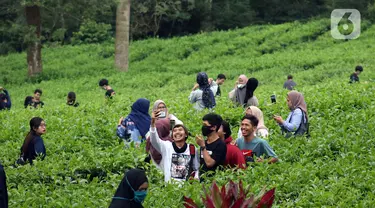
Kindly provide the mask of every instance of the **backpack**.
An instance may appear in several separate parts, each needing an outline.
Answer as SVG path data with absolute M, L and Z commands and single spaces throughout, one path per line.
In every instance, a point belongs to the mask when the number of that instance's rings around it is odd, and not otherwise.
M 189 167 L 188 178 L 187 176 L 186 180 L 190 180 L 194 179 L 195 173 L 195 171 L 193 171 L 193 163 L 195 156 L 196 152 L 195 154 L 195 146 L 193 144 L 189 144 L 189 148 L 190 156 Z

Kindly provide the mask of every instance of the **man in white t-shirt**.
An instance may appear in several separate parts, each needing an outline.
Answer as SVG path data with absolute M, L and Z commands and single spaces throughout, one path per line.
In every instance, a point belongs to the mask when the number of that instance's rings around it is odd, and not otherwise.
M 164 178 L 165 182 L 174 182 L 172 181 L 182 182 L 191 178 L 198 179 L 199 177 L 199 159 L 197 155 L 197 150 L 194 145 L 185 143 L 188 137 L 188 132 L 186 127 L 180 124 L 175 125 L 172 130 L 172 134 L 173 142 L 161 140 L 156 130 L 155 123 L 160 114 L 160 110 L 157 110 L 152 113 L 151 121 L 150 134 L 150 138 L 151 144 L 162 156 L 160 163 L 164 174 Z
M 210 87 L 214 94 L 214 96 L 221 96 L 221 92 L 220 85 L 224 84 L 225 80 L 226 80 L 226 76 L 223 74 L 219 74 L 217 77 L 216 81 L 212 81 L 214 80 L 211 78 L 209 80 Z

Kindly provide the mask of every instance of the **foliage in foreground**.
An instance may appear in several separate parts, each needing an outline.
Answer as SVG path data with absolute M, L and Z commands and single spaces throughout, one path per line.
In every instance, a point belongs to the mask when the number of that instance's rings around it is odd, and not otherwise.
M 272 207 L 273 202 L 275 195 L 275 188 L 265 192 L 265 188 L 256 196 L 251 193 L 249 198 L 249 189 L 245 190 L 241 180 L 239 184 L 235 183 L 231 180 L 227 185 L 223 185 L 221 189 L 217 186 L 216 182 L 214 181 L 210 189 L 210 193 L 207 192 L 204 186 L 203 187 L 205 195 L 202 199 L 203 203 L 206 208 L 248 208 L 246 207 L 255 208 L 268 208 Z M 185 208 L 198 208 L 199 206 L 190 198 L 184 196 L 184 204 Z

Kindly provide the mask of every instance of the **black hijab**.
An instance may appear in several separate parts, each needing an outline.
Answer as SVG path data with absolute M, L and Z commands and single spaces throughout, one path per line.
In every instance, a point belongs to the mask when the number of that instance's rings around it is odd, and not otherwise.
M 243 105 L 246 106 L 247 103 L 249 99 L 253 97 L 253 94 L 256 89 L 258 86 L 258 80 L 255 78 L 252 78 L 248 79 L 246 86 L 246 93 Z
M 8 208 L 8 197 L 6 181 L 6 175 L 4 171 L 3 167 L 0 162 L 0 208 Z
M 142 204 L 140 204 L 131 199 L 135 198 L 134 197 L 134 193 L 132 189 L 130 188 L 132 187 L 134 190 L 138 190 L 138 189 L 144 182 L 148 182 L 147 175 L 146 177 L 145 171 L 138 169 L 130 169 L 125 175 L 116 191 L 114 197 L 126 198 L 131 200 L 128 200 L 113 198 L 109 208 L 143 208 Z M 130 183 L 128 184 L 126 180 L 126 177 L 129 182 Z M 130 184 L 132 186 L 131 187 L 128 185 Z

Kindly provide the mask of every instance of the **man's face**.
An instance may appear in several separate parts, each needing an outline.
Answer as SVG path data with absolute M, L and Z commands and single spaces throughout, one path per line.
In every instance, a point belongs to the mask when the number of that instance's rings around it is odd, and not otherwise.
M 226 79 L 217 79 L 216 83 L 219 85 L 220 85 L 224 84 L 225 80 Z
M 205 127 L 209 127 L 206 129 L 210 129 L 211 131 L 207 136 L 211 134 L 211 133 L 216 131 L 216 127 L 213 125 L 212 125 L 207 121 L 203 121 L 203 126 Z M 202 133 L 203 135 L 203 132 Z
M 34 98 L 36 99 L 40 99 L 41 95 L 39 92 L 35 92 L 37 93 L 34 93 Z
M 254 133 L 256 129 L 257 128 L 252 125 L 250 120 L 246 119 L 244 119 L 241 123 L 241 132 L 244 137 L 247 137 Z
M 186 140 L 184 139 L 188 136 L 187 135 L 183 127 L 179 126 L 181 127 L 177 127 L 173 128 L 173 139 L 175 142 L 184 141 Z

